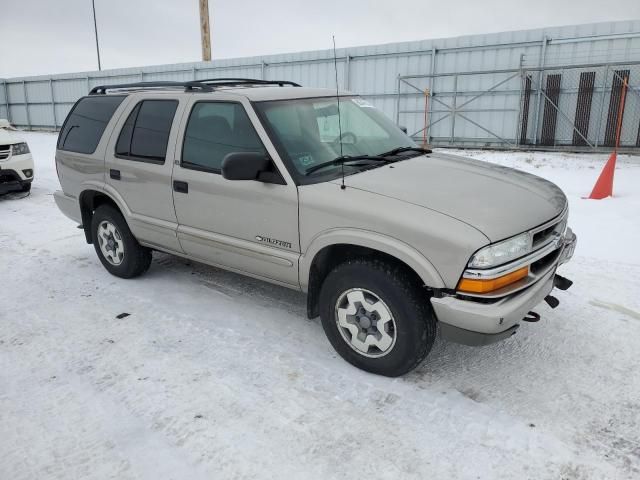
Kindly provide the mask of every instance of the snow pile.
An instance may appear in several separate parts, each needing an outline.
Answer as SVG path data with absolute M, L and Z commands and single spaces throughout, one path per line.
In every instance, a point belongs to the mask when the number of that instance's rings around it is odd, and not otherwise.
M 147 276 L 129 282 L 108 275 L 76 226 L 57 211 L 51 194 L 58 186 L 54 163 L 55 135 L 25 134 L 36 159 L 36 176 L 31 196 L 20 200 L 15 196 L 0 198 L 0 276 L 3 300 L 0 326 L 0 478 L 22 479 L 297 478 L 625 479 L 640 478 L 640 295 L 640 257 L 638 253 L 640 198 L 640 158 L 622 158 L 616 173 L 616 198 L 600 201 L 584 201 L 607 156 L 515 153 L 464 152 L 471 156 L 536 173 L 561 185 L 571 200 L 571 224 L 580 238 L 575 259 L 561 270 L 576 283 L 569 291 L 558 293 L 561 304 L 555 311 L 541 305 L 542 322 L 522 325 L 518 335 L 502 343 L 480 349 L 438 342 L 424 364 L 405 378 L 389 379 L 366 374 L 348 365 L 333 352 L 318 322 L 305 319 L 305 298 L 299 293 L 158 253 Z

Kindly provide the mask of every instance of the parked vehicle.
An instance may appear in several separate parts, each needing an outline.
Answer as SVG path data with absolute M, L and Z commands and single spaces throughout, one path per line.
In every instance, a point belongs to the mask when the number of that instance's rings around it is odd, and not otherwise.
M 26 142 L 10 124 L 6 119 L 0 119 L 0 194 L 4 194 L 10 192 L 29 192 L 34 174 L 34 163 L 28 146 Z
M 166 82 L 97 87 L 74 105 L 60 133 L 55 161 L 62 189 L 54 194 L 61 212 L 80 224 L 106 270 L 124 279 L 138 276 L 149 268 L 153 250 L 167 252 L 306 292 L 308 317 L 320 316 L 327 338 L 341 356 L 361 369 L 389 376 L 403 375 L 421 362 L 433 345 L 438 324 L 444 338 L 471 345 L 484 345 L 512 336 L 521 322 L 540 318 L 532 309 L 544 299 L 553 307 L 558 301 L 549 295 L 554 286 L 565 289 L 572 283 L 556 274 L 557 267 L 571 258 L 577 238 L 567 226 L 568 206 L 564 193 L 553 183 L 520 171 L 419 148 L 405 133 L 364 99 L 345 92 L 300 87 L 290 82 L 230 79 L 180 83 Z

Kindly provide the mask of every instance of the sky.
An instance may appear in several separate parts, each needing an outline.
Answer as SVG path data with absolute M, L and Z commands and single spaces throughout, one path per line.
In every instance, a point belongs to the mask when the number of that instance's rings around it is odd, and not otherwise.
M 212 58 L 230 58 L 331 48 L 332 33 L 339 47 L 417 40 L 503 31 L 640 18 L 640 0 L 460 0 L 456 1 L 404 0 L 371 1 L 361 0 L 209 0 L 212 31 Z M 0 78 L 97 70 L 91 0 L 0 0 Z M 197 61 L 201 59 L 198 0 L 95 0 L 102 65 L 104 69 Z

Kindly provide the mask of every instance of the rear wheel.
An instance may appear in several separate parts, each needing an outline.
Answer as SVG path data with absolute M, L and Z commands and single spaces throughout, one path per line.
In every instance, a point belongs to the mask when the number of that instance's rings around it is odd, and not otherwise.
M 140 245 L 132 234 L 121 213 L 111 205 L 102 205 L 96 209 L 93 215 L 91 225 L 94 248 L 102 264 L 111 274 L 123 278 L 132 278 L 140 275 L 149 269 L 152 257 L 151 250 Z
M 357 367 L 373 373 L 389 376 L 399 376 L 415 368 L 426 356 L 432 347 L 436 334 L 436 322 L 425 293 L 404 268 L 389 262 L 366 259 L 354 259 L 335 267 L 326 278 L 320 291 L 320 310 L 324 331 L 335 350 L 346 360 Z

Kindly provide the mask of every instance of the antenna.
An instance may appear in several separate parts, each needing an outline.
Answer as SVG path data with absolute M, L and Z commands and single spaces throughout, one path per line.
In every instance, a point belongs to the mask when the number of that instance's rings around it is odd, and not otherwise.
M 333 41 L 334 67 L 335 72 L 336 90 L 336 94 L 338 114 L 339 137 L 340 153 L 341 158 L 343 155 L 342 134 L 341 121 L 340 98 L 339 93 L 338 80 L 337 59 L 336 54 L 335 35 L 332 36 Z M 341 189 L 345 190 L 344 162 L 341 162 L 341 168 L 342 180 Z

